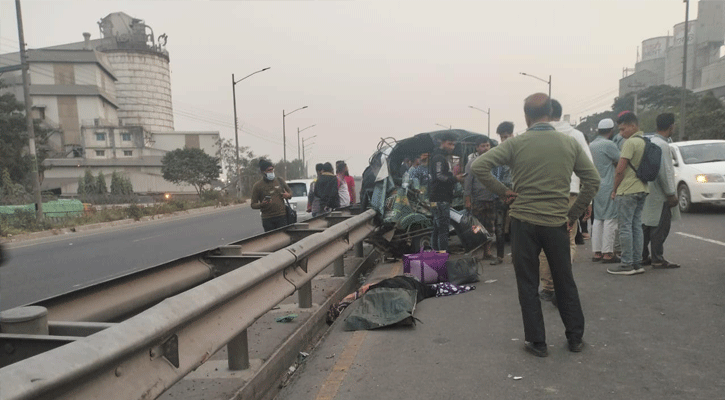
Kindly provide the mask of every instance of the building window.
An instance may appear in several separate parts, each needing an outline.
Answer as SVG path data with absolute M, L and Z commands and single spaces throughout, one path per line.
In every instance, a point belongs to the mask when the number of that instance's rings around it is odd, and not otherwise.
M 122 133 L 121 136 L 122 141 L 131 141 L 131 134 L 129 133 Z
M 98 132 L 94 135 L 96 135 L 96 140 L 99 141 L 105 141 L 106 137 L 106 134 L 101 132 L 101 133 Z
M 123 152 L 124 156 L 132 156 L 133 154 L 133 152 L 129 150 L 124 150 Z
M 100 157 L 104 157 L 105 155 L 105 150 L 95 150 L 95 152 L 96 156 Z
M 33 119 L 38 120 L 45 120 L 45 108 L 43 107 L 33 107 L 32 109 L 32 113 Z

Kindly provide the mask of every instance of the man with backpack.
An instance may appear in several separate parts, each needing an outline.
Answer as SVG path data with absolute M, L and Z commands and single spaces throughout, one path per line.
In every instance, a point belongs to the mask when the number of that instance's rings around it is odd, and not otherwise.
M 664 243 L 670 231 L 671 221 L 679 219 L 678 198 L 677 200 L 673 163 L 668 141 L 674 130 L 675 116 L 671 113 L 664 113 L 656 117 L 657 132 L 650 141 L 662 150 L 661 166 L 656 179 L 651 182 L 649 186 L 650 192 L 645 201 L 643 212 L 643 265 L 651 264 L 653 269 L 679 268 L 679 264 L 671 263 L 664 259 Z M 648 247 L 651 242 L 651 257 Z
M 648 183 L 638 177 L 637 171 L 645 158 L 645 149 L 650 140 L 643 138 L 643 132 L 639 129 L 638 120 L 635 114 L 631 112 L 620 114 L 617 122 L 620 134 L 625 140 L 615 172 L 614 187 L 611 196 L 617 202 L 619 233 L 622 253 L 621 258 L 621 264 L 607 269 L 608 273 L 618 275 L 631 275 L 645 273 L 642 263 L 643 240 L 642 214 L 646 197 L 649 192 Z

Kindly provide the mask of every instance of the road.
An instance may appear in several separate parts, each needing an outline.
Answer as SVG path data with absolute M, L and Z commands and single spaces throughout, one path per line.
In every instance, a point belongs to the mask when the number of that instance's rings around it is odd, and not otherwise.
M 262 233 L 259 211 L 244 206 L 230 209 L 223 209 L 201 214 L 195 214 L 116 227 L 59 236 L 46 239 L 15 243 L 8 246 L 9 262 L 0 269 L 0 311 L 70 291 L 76 288 L 149 267 Z
M 513 269 L 509 261 L 499 266 L 484 265 L 482 280 L 474 291 L 449 297 L 427 299 L 416 306 L 415 315 L 420 321 L 416 326 L 354 332 L 342 331 L 343 321 L 338 320 L 326 337 L 314 350 L 277 399 L 311 400 L 384 399 L 652 399 L 721 399 L 725 390 L 725 366 L 722 361 L 722 351 L 725 340 L 725 271 L 725 211 L 714 209 L 707 212 L 684 215 L 682 220 L 674 223 L 665 250 L 665 257 L 684 266 L 678 270 L 655 270 L 647 266 L 645 275 L 615 276 L 605 273 L 606 265 L 591 262 L 590 242 L 578 247 L 574 271 L 586 319 L 585 350 L 575 355 L 567 350 L 564 329 L 557 311 L 550 303 L 543 303 L 550 357 L 538 358 L 523 351 L 523 330 Z M 388 267 L 387 275 L 395 274 L 398 267 Z

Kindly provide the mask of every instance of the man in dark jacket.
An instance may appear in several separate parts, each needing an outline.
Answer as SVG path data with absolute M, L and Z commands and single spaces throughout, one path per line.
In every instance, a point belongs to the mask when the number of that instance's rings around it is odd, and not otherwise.
M 444 133 L 437 138 L 440 144 L 430 159 L 429 166 L 430 179 L 429 184 L 429 197 L 431 204 L 431 211 L 433 215 L 433 227 L 431 241 L 432 246 L 434 250 L 443 251 L 447 251 L 448 247 L 449 217 L 450 206 L 453 199 L 453 193 L 456 182 L 462 182 L 465 174 L 453 175 L 448 159 L 455 147 L 457 138 L 454 133 Z
M 259 165 L 263 178 L 254 184 L 252 191 L 250 208 L 261 210 L 262 224 L 265 232 L 283 227 L 287 225 L 286 209 L 285 199 L 291 198 L 291 190 L 284 180 L 275 176 L 274 170 L 274 166 L 269 160 L 261 159 Z
M 331 211 L 340 207 L 340 203 L 338 191 L 338 181 L 336 176 L 334 173 L 331 163 L 327 162 L 323 166 L 321 175 L 319 176 L 315 185 L 314 196 L 319 199 L 319 212 L 322 213 Z

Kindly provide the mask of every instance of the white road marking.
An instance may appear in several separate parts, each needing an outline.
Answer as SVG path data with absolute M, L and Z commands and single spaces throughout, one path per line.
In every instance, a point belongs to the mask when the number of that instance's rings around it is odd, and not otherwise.
M 675 232 L 678 234 L 682 236 L 688 237 L 696 239 L 715 244 L 722 246 L 725 246 L 725 242 L 723 242 L 698 236 L 681 232 Z
M 144 238 L 137 239 L 132 241 L 133 243 L 150 239 L 162 236 L 165 236 L 165 234 L 158 234 L 160 235 L 156 235 Z

